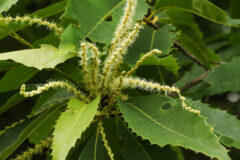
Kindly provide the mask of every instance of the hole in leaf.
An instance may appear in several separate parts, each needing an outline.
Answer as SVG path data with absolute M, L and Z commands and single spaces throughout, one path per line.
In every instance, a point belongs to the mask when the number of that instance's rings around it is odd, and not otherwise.
M 167 103 L 165 104 L 161 107 L 163 110 L 167 110 L 171 108 L 172 107 L 171 104 Z
M 104 20 L 107 22 L 113 21 L 113 17 L 111 15 L 107 15 Z

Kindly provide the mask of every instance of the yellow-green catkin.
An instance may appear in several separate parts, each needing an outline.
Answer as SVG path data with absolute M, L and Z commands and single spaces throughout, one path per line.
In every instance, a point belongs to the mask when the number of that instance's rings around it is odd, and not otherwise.
M 87 46 L 93 51 L 90 53 L 93 53 L 92 56 L 93 61 L 91 65 L 90 63 L 89 69 L 89 71 L 90 69 L 89 74 L 91 74 L 91 76 L 89 76 L 89 80 L 91 84 L 90 83 L 89 89 L 91 93 L 92 91 L 92 93 L 97 91 L 97 93 L 99 88 L 98 83 L 100 78 L 99 73 L 99 64 L 100 66 L 99 52 L 98 48 L 93 44 L 87 42 Z
M 132 69 L 128 71 L 126 75 L 127 76 L 128 76 L 135 72 L 138 68 L 144 61 L 146 59 L 149 57 L 150 57 L 155 54 L 160 54 L 163 52 L 157 49 L 154 49 L 152 50 L 151 51 L 147 53 L 143 56 L 137 61 L 135 66 L 131 68 Z
M 135 13 L 135 9 L 137 4 L 137 1 L 135 0 L 127 0 L 126 6 L 124 8 L 124 14 L 115 32 L 115 35 L 112 41 L 112 43 L 111 47 L 109 51 L 109 54 L 111 54 L 116 48 L 118 44 L 125 35 L 127 35 L 129 28 L 131 28 L 132 20 Z
M 88 91 L 89 91 L 90 87 L 91 88 L 90 84 L 91 85 L 90 69 L 88 63 L 89 65 L 89 59 L 87 53 L 88 53 L 88 49 L 87 44 L 86 42 L 82 42 L 81 45 L 81 50 L 79 52 L 79 56 L 81 59 L 80 64 L 82 68 L 83 73 L 84 77 L 83 75 L 83 80 Z
M 106 138 L 106 134 L 105 134 L 102 121 L 100 121 L 98 122 L 98 126 L 101 136 L 102 136 L 102 140 L 104 145 L 111 160 L 114 160 L 114 155 L 109 145 L 108 146 L 108 142 Z
M 47 140 L 43 141 L 39 144 L 35 145 L 35 147 L 34 148 L 30 148 L 26 151 L 21 154 L 22 155 L 17 156 L 14 160 L 30 160 L 33 156 L 34 155 L 42 153 L 45 148 L 49 148 L 51 146 L 52 142 L 52 137 L 49 137 Z
M 124 77 L 126 78 L 123 78 L 123 83 L 122 81 L 123 86 L 121 87 L 129 87 L 133 89 L 136 88 L 142 89 L 148 91 L 156 92 L 161 93 L 161 91 L 175 93 L 177 93 L 182 102 L 182 107 L 186 110 L 190 112 L 192 112 L 196 114 L 200 114 L 200 111 L 198 110 L 193 109 L 190 107 L 186 105 L 185 101 L 185 97 L 180 94 L 180 90 L 179 89 L 175 87 L 171 87 L 166 85 L 161 85 L 157 83 L 149 82 L 143 79 L 137 78 L 127 77 L 129 78 Z
M 133 43 L 138 35 L 139 32 L 142 27 L 143 27 L 141 23 L 137 23 L 134 28 L 132 32 L 130 32 L 126 39 L 125 38 L 121 44 L 120 42 L 120 45 L 118 49 L 113 54 L 117 55 L 116 62 L 112 68 L 113 68 L 113 74 L 111 74 L 115 77 L 117 77 L 119 73 L 118 74 L 120 67 L 121 63 L 122 64 L 124 56 L 127 52 L 128 47 Z
M 35 24 L 39 25 L 40 26 L 45 26 L 47 29 L 55 31 L 56 34 L 58 35 L 62 33 L 62 28 L 58 27 L 57 24 L 56 24 L 52 22 L 47 21 L 37 17 L 33 17 L 33 18 L 29 16 L 25 16 L 21 17 L 17 16 L 15 17 L 0 17 L 0 21 L 1 21 L 5 23 L 14 22 L 29 23 L 30 25 Z
M 127 37 L 123 40 L 118 48 L 110 55 L 106 58 L 103 69 L 103 82 L 102 86 L 107 88 L 109 80 L 110 80 L 114 77 L 111 76 L 115 74 L 113 73 L 116 72 L 116 68 L 122 63 L 124 54 L 126 54 L 127 49 L 130 44 L 134 41 L 139 32 L 139 31 L 142 27 L 143 26 L 139 23 L 137 23 L 134 28 L 133 31 L 129 33 Z
M 89 102 L 89 101 L 84 94 L 80 92 L 77 88 L 65 82 L 61 81 L 52 81 L 54 82 L 50 82 L 44 85 L 39 87 L 35 90 L 27 92 L 26 91 L 26 86 L 27 85 L 23 84 L 20 89 L 20 94 L 24 96 L 25 97 L 32 97 L 36 95 L 40 94 L 45 91 L 49 90 L 51 88 L 64 88 L 69 91 L 73 93 L 74 93 L 75 96 L 81 100 L 82 100 L 87 103 Z

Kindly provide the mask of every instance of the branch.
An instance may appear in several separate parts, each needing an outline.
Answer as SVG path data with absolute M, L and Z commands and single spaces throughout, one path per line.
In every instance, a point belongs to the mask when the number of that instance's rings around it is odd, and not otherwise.
M 201 82 L 203 78 L 205 78 L 210 71 L 207 71 L 205 72 L 191 81 L 185 85 L 181 88 L 181 92 L 183 92 L 187 90 Z
M 190 53 L 186 50 L 177 42 L 176 43 L 175 41 L 174 46 L 180 49 L 183 53 L 185 55 L 194 61 L 200 66 L 204 68 L 206 70 L 208 70 L 208 68 L 200 61 Z

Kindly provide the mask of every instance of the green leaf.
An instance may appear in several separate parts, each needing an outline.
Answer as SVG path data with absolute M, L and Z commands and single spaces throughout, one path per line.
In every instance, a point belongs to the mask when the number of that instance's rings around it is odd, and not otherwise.
M 176 63 L 176 58 L 175 58 L 171 55 L 166 57 L 160 58 L 159 58 L 155 56 L 148 57 L 148 58 L 144 60 L 144 62 L 140 65 L 160 65 L 176 74 L 177 74 L 178 71 L 180 67 L 179 68 L 177 61 Z
M 20 94 L 18 90 L 17 93 L 16 93 L 9 98 L 8 99 L 0 108 L 0 114 L 1 114 L 6 111 L 10 109 L 15 106 L 27 98 L 21 95 Z M 30 85 L 32 86 L 27 88 L 31 90 L 36 89 L 37 85 Z M 56 102 L 55 104 L 51 103 L 51 107 L 52 106 L 56 105 Z M 45 109 L 50 106 L 50 105 L 46 106 L 45 105 Z M 33 114 L 37 112 L 32 112 Z M 40 111 L 39 109 L 38 111 Z
M 176 152 L 177 154 L 177 159 L 180 160 L 185 160 L 182 150 L 182 148 L 181 147 L 173 146 L 175 147 L 171 146 L 170 146 L 172 150 Z
M 0 114 L 1 114 L 7 110 L 8 110 L 13 107 L 17 104 L 25 99 L 25 97 L 24 97 L 18 93 L 15 94 L 7 100 L 7 102 L 3 104 L 0 108 Z
M 0 81 L 0 93 L 3 92 L 10 91 L 16 89 L 18 89 L 23 83 L 27 81 L 35 75 L 35 74 L 39 71 L 33 68 L 29 68 L 21 65 L 14 68 L 7 72 L 4 76 Z M 1 57 L 1 53 L 0 55 Z
M 73 18 L 79 22 L 80 27 L 70 25 L 64 32 L 62 35 L 63 40 L 62 45 L 68 44 L 72 44 L 79 45 L 79 41 L 83 40 L 88 37 L 93 41 L 97 42 L 106 43 L 110 42 L 114 34 L 115 29 L 123 13 L 123 8 L 126 1 L 124 0 L 113 1 L 105 0 L 97 0 L 93 1 L 85 0 L 70 0 L 66 8 L 66 10 L 63 16 Z M 135 19 L 142 19 L 144 15 L 147 10 L 147 4 L 143 0 L 139 1 L 136 10 L 136 14 Z M 106 21 L 105 18 L 111 16 L 112 21 Z
M 86 159 L 93 160 L 110 160 L 110 159 L 104 146 L 102 141 L 102 137 L 100 133 L 98 128 L 95 133 L 87 142 L 83 149 L 78 158 L 78 160 L 88 160 Z
M 5 11 L 9 11 L 8 10 L 12 5 L 16 4 L 18 0 L 3 0 L 1 1 L 0 2 L 0 13 Z
M 61 113 L 61 110 L 58 110 L 45 121 L 39 125 L 39 126 L 33 133 L 29 138 L 29 141 L 35 144 L 37 144 L 41 143 L 41 141 L 47 138 L 52 132 L 54 128 L 54 126 L 56 123 L 56 121 L 59 117 Z M 57 106 L 56 104 L 53 106 Z
M 69 77 L 76 82 L 79 83 L 83 82 L 83 75 L 82 71 L 79 67 L 79 59 L 77 58 L 72 58 L 61 64 L 60 64 L 57 66 L 55 68 L 57 72 L 61 72 L 63 76 L 64 75 L 66 76 L 64 77 Z
M 6 60 L 10 59 L 16 62 L 24 64 L 25 66 L 32 67 L 36 68 L 40 70 L 44 68 L 54 68 L 57 64 L 62 63 L 66 60 L 74 56 L 74 54 L 68 52 L 73 49 L 69 48 L 58 49 L 50 45 L 42 45 L 41 48 L 35 49 L 27 49 L 18 51 L 8 52 L 0 54 L 0 60 Z
M 41 94 L 41 95 L 37 100 L 35 104 L 32 108 L 32 113 L 35 113 L 54 105 L 59 104 L 57 103 L 62 103 L 74 97 L 75 96 L 71 93 L 70 93 L 63 89 L 59 89 L 61 90 L 50 90 Z
M 222 64 L 217 67 L 214 68 L 203 80 L 211 85 L 208 89 L 207 95 L 211 95 L 223 93 L 229 91 L 240 91 L 240 69 L 239 65 L 240 61 L 240 57 L 237 57 L 232 61 L 227 64 Z
M 196 64 L 194 64 L 191 68 L 191 69 L 187 71 L 181 79 L 176 83 L 178 87 L 182 87 L 188 83 L 193 80 L 197 77 L 204 73 L 205 70 L 201 67 Z
M 99 98 L 97 98 L 89 104 L 85 104 L 77 99 L 73 98 L 69 101 L 68 106 L 68 110 L 62 113 L 62 114 L 57 122 L 53 135 L 54 135 L 52 147 L 53 151 L 52 150 L 53 159 L 56 160 L 65 159 L 68 153 L 73 146 L 74 148 L 75 142 L 76 144 L 77 139 L 81 137 L 81 135 L 90 124 L 97 112 L 98 105 L 99 101 Z
M 214 132 L 221 136 L 220 139 L 220 141 L 229 146 L 236 144 L 238 144 L 238 148 L 239 147 L 240 141 L 240 121 L 234 116 L 230 114 L 229 114 L 225 111 L 214 108 L 209 107 L 209 105 L 202 103 L 198 101 L 190 101 L 189 99 L 189 103 L 195 108 L 199 109 L 201 113 L 201 115 L 205 116 L 207 119 L 207 123 L 214 127 Z
M 239 1 L 237 0 L 231 0 L 230 3 L 229 11 L 232 17 L 235 18 L 240 18 L 239 10 L 238 10 L 240 6 Z
M 220 137 L 220 142 L 229 147 L 235 147 L 239 149 L 240 149 L 240 141 L 235 140 L 231 138 L 223 136 Z
M 15 127 L 8 130 L 3 134 L 0 137 L 0 155 L 1 159 L 6 159 L 2 157 L 8 157 L 18 146 L 8 151 L 5 151 L 9 148 L 18 142 L 18 138 L 20 137 L 22 132 L 35 120 L 39 116 L 34 116 L 36 117 L 33 117 L 24 121 L 24 122 L 17 125 Z M 6 154 L 5 156 L 2 154 Z M 21 137 L 24 138 L 26 137 Z M 22 143 L 21 141 L 20 144 Z
M 118 125 L 119 119 L 116 117 L 111 117 L 103 119 L 103 123 L 104 133 L 106 134 L 106 138 L 108 142 L 108 144 L 112 151 L 114 155 L 114 159 L 119 159 L 120 152 L 119 151 L 120 147 L 119 143 L 119 139 L 120 139 L 118 135 Z
M 219 60 L 219 58 L 214 52 L 214 51 L 207 47 L 206 46 L 202 41 L 201 39 L 191 37 L 184 33 L 180 33 L 182 34 L 178 37 L 178 40 L 177 40 L 180 46 L 193 57 L 197 59 L 201 62 L 208 68 L 209 68 L 212 66 L 212 62 L 215 62 Z
M 146 53 L 153 49 L 158 49 L 162 51 L 164 53 L 162 54 L 167 54 L 171 51 L 171 47 L 172 47 L 175 41 L 178 34 L 177 32 L 173 32 L 174 28 L 172 25 L 164 25 L 164 26 L 160 28 L 157 30 L 152 29 L 151 27 L 146 26 L 140 33 L 138 38 L 137 38 L 135 43 L 131 46 L 130 47 L 127 55 L 126 56 L 126 61 L 133 65 L 139 58 L 141 54 Z
M 211 132 L 211 128 L 206 123 L 204 117 L 198 116 L 183 109 L 180 102 L 174 99 L 168 97 L 156 95 L 152 95 L 150 96 L 145 96 L 137 97 L 132 100 L 128 102 L 119 101 L 119 105 L 125 119 L 131 129 L 144 139 L 148 140 L 153 144 L 157 144 L 160 146 L 164 146 L 168 144 L 175 146 L 180 146 L 191 149 L 197 152 L 201 152 L 211 157 L 216 157 L 223 160 L 229 160 L 226 149 L 218 143 L 217 137 Z
M 35 113 L 40 112 L 47 108 L 49 108 L 53 106 L 56 106 L 62 103 L 67 103 L 67 102 L 69 99 L 74 97 L 75 96 L 71 93 L 70 93 L 63 89 L 59 89 L 61 90 L 50 90 L 41 94 L 41 95 L 36 102 L 36 103 L 32 108 L 32 114 L 37 114 Z M 55 125 L 56 121 L 59 117 L 60 116 L 60 112 L 56 112 L 49 120 L 43 123 L 29 138 L 30 141 L 36 144 L 40 143 L 44 138 L 48 137 L 49 133 L 50 133 L 53 131 L 53 127 Z M 52 128 L 52 129 L 48 129 L 51 128 Z
M 181 34 L 178 39 L 178 42 L 183 49 L 194 57 L 195 57 L 207 66 L 211 66 L 212 61 L 218 61 L 219 59 L 217 55 L 204 44 L 202 40 L 203 36 L 202 32 L 199 28 L 197 23 L 195 23 L 193 15 L 190 13 L 185 12 L 181 10 L 175 9 L 170 9 L 172 10 L 167 10 L 165 13 L 168 15 L 170 23 L 171 23 L 175 26 L 177 30 L 180 30 Z M 179 15 L 181 15 L 181 18 L 179 18 Z
M 178 87 L 182 88 L 183 87 L 188 84 L 195 79 L 195 78 L 200 76 L 206 72 L 206 70 L 199 66 L 200 65 L 194 64 L 190 70 L 186 72 L 182 78 L 176 83 Z M 206 82 L 200 82 L 199 84 L 195 85 L 188 89 L 189 90 L 184 91 L 184 95 L 192 99 L 197 100 L 201 99 L 204 96 L 208 94 L 208 90 L 209 86 Z
M 60 41 L 59 37 L 56 36 L 54 32 L 49 33 L 47 36 L 46 36 L 34 42 L 32 45 L 34 48 L 38 48 L 43 44 L 47 44 L 52 45 L 56 47 L 58 47 L 60 43 Z
M 123 142 L 124 142 L 120 149 L 119 154 L 121 154 L 122 159 L 131 159 L 135 160 L 139 159 L 144 160 L 151 160 L 151 158 L 150 156 L 145 150 L 141 144 L 131 132 L 129 128 L 127 128 L 127 127 L 122 120 L 119 120 L 118 125 L 118 133 L 119 139 Z
M 0 61 L 0 71 L 3 71 L 12 69 L 14 67 L 19 66 L 19 64 L 14 62 L 4 61 Z
M 96 121 L 95 121 L 91 123 L 89 127 L 87 127 L 85 131 L 81 134 L 81 138 L 78 139 L 74 147 L 71 149 L 66 158 L 66 160 L 74 160 L 78 159 L 78 158 L 87 142 L 95 133 L 96 135 L 96 131 L 98 126 L 98 122 Z
M 147 141 L 142 141 L 141 144 L 147 153 L 150 155 L 151 159 L 152 160 L 159 160 L 159 157 L 161 157 L 161 159 L 170 160 L 182 160 L 178 158 L 176 153 L 175 150 L 172 150 L 173 147 L 170 148 L 170 146 L 164 146 L 163 148 L 158 146 L 159 145 L 153 145 L 149 143 L 151 142 Z
M 158 9 L 162 9 L 166 10 L 171 9 L 177 9 L 192 13 L 214 22 L 226 25 L 235 26 L 239 26 L 240 22 L 240 20 L 238 19 L 233 19 L 230 17 L 228 15 L 225 11 L 216 6 L 212 3 L 207 0 L 178 0 L 180 1 L 172 0 L 167 0 L 169 1 L 163 0 L 157 0 L 155 7 Z
M 21 144 L 37 130 L 41 125 L 43 123 L 48 120 L 51 116 L 59 110 L 59 108 L 63 107 L 66 104 L 62 104 L 57 106 L 52 107 L 48 110 L 41 114 L 41 115 L 33 117 L 33 118 L 26 120 L 27 124 L 23 123 L 20 124 L 4 133 L 1 137 L 0 135 L 0 159 L 5 159 L 11 155 Z
M 203 37 L 203 33 L 202 32 L 199 28 L 198 24 L 194 21 L 194 17 L 191 13 L 185 12 L 181 10 L 175 9 L 170 9 L 172 10 L 167 10 L 164 12 L 169 18 L 170 23 L 174 25 L 177 29 L 177 30 L 181 30 L 181 31 L 189 36 L 197 38 L 201 38 Z M 181 15 L 181 18 L 179 18 L 179 15 Z

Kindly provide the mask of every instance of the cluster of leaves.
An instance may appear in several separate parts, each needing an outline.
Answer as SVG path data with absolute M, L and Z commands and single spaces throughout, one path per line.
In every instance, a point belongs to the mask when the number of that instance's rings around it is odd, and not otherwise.
M 102 116 L 97 113 L 105 108 L 105 97 L 94 97 L 91 102 L 87 103 L 81 101 L 73 94 L 64 89 L 50 89 L 39 96 L 27 98 L 19 94 L 19 90 L 22 84 L 26 82 L 28 90 L 33 90 L 50 80 L 70 82 L 80 89 L 86 89 L 83 69 L 79 64 L 78 53 L 81 49 L 80 42 L 87 41 L 95 44 L 101 53 L 99 56 L 102 61 L 106 59 L 115 31 L 124 12 L 124 6 L 128 0 L 90 0 L 46 1 L 15 0 L 0 2 L 0 37 L 1 41 L 0 68 L 1 73 L 0 86 L 0 160 L 15 158 L 20 159 L 26 157 L 49 159 L 127 159 L 156 160 L 160 158 L 172 160 L 180 159 L 217 158 L 223 160 L 240 159 L 240 123 L 236 116 L 240 114 L 240 94 L 240 71 L 238 65 L 240 61 L 239 29 L 240 23 L 239 5 L 237 0 L 226 1 L 222 0 L 214 4 L 207 0 L 138 0 L 134 21 L 144 21 L 145 25 L 135 42 L 131 45 L 120 69 L 128 71 L 144 54 L 154 49 L 162 50 L 162 55 L 147 57 L 133 75 L 140 77 L 171 85 L 175 83 L 181 88 L 182 94 L 188 97 L 186 104 L 192 108 L 201 111 L 199 115 L 183 109 L 181 100 L 172 95 L 168 96 L 127 89 L 123 91 L 129 96 L 129 100 L 125 101 L 119 99 L 114 105 L 116 113 Z M 44 23 L 27 22 L 29 17 L 33 19 L 37 17 L 43 19 L 54 20 L 57 24 L 51 31 L 45 30 L 51 27 L 44 28 Z M 17 21 L 18 16 L 26 14 L 25 20 Z M 4 17 L 17 17 L 6 22 Z M 54 32 L 55 27 L 59 27 L 58 33 Z M 220 9 L 221 5 L 226 8 Z

